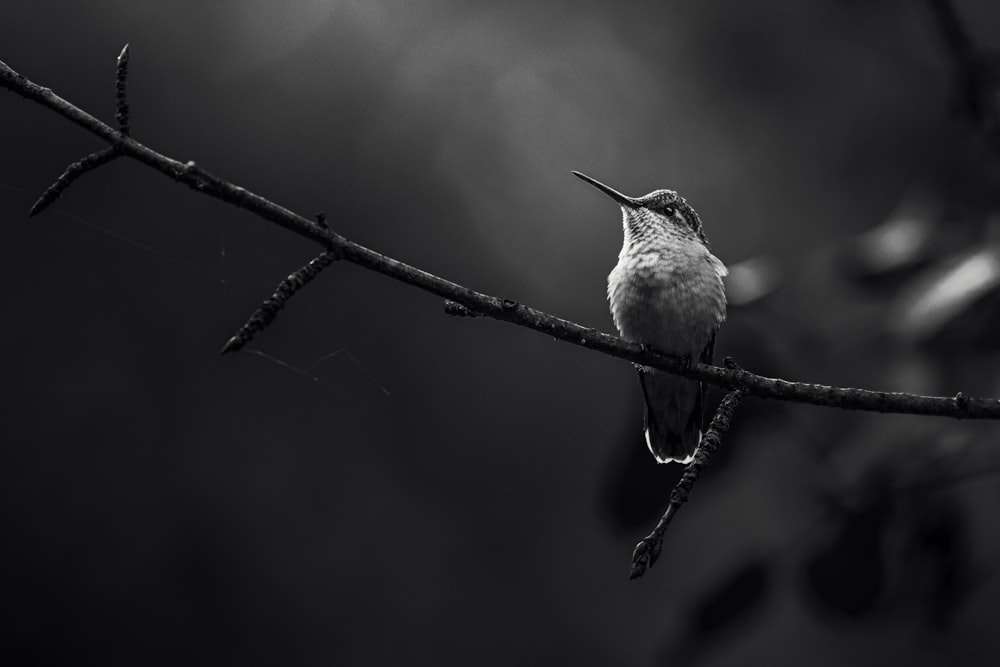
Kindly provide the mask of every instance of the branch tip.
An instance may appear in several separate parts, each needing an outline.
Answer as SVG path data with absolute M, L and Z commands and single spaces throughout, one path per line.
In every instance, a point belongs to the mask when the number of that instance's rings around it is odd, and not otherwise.
M 310 282 L 324 269 L 336 261 L 337 257 L 332 251 L 324 251 L 281 281 L 272 294 L 261 303 L 248 319 L 223 347 L 220 354 L 239 350 L 259 332 L 265 329 L 276 319 L 279 312 L 293 296 Z
M 87 172 L 92 171 L 116 158 L 119 154 L 116 148 L 109 147 L 90 154 L 70 164 L 62 174 L 42 193 L 29 210 L 28 217 L 34 217 L 62 196 L 72 183 Z
M 129 108 L 127 100 L 127 82 L 129 51 L 129 44 L 126 43 L 117 59 L 116 68 L 116 82 L 115 89 L 116 111 L 115 118 L 121 134 L 128 136 L 130 132 Z
M 636 546 L 633 552 L 629 579 L 632 580 L 639 578 L 649 569 L 653 566 L 658 559 L 662 549 L 662 533 L 658 535 L 654 533 L 641 540 Z
M 241 340 L 238 335 L 233 335 L 220 350 L 220 355 L 224 355 L 228 353 L 233 353 L 239 351 L 245 345 L 247 341 Z

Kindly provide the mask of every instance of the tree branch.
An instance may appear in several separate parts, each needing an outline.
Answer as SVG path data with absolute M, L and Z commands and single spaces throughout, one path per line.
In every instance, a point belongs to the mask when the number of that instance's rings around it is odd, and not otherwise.
M 221 350 L 222 354 L 239 351 L 251 340 L 256 333 L 264 329 L 276 318 L 278 313 L 292 296 L 303 288 L 323 270 L 332 264 L 336 259 L 330 252 L 324 251 L 316 257 L 281 281 L 270 297 L 264 300 L 247 321 L 226 343 Z
M 532 329 L 564 341 L 629 361 L 762 398 L 855 410 L 932 415 L 977 419 L 1000 419 L 1000 400 L 989 398 L 968 398 L 960 393 L 954 397 L 934 397 L 792 382 L 760 376 L 738 368 L 721 368 L 700 363 L 689 363 L 645 349 L 638 345 L 506 299 L 480 293 L 352 242 L 322 224 L 312 221 L 258 195 L 209 173 L 191 161 L 183 162 L 163 155 L 104 123 L 44 87 L 30 81 L 0 61 L 0 85 L 53 111 L 105 141 L 120 155 L 130 157 L 200 192 L 244 209 L 319 244 L 334 258 L 348 261 L 424 290 L 463 307 L 470 312 Z
M 86 156 L 70 164 L 61 176 L 43 192 L 30 209 L 27 216 L 32 217 L 41 212 L 60 197 L 65 190 L 81 176 L 117 158 L 120 154 L 116 146 L 109 146 Z M 123 136 L 129 134 L 129 109 L 127 101 L 127 67 L 130 47 L 126 43 L 117 59 L 116 66 L 115 96 L 116 104 L 116 121 Z
M 107 147 L 86 156 L 70 164 L 62 174 L 42 193 L 29 210 L 28 217 L 33 217 L 41 212 L 60 197 L 72 183 L 85 174 L 115 159 L 119 154 L 115 147 Z
M 653 566 L 661 553 L 664 533 L 673 517 L 687 501 L 691 490 L 721 442 L 721 438 L 729 428 L 734 413 L 744 395 L 743 389 L 736 389 L 727 394 L 718 407 L 710 425 L 695 453 L 693 460 L 687 465 L 681 478 L 671 492 L 668 507 L 651 534 L 642 539 L 634 549 L 630 579 L 637 579 Z

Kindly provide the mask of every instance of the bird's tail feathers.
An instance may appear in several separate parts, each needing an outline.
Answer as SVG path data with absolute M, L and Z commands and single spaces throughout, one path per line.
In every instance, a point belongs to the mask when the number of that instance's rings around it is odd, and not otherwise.
M 685 464 L 689 463 L 701 441 L 703 417 L 703 391 L 700 382 L 649 369 L 640 371 L 639 376 L 645 400 L 645 416 L 644 421 L 646 443 L 657 461 L 661 463 L 675 461 Z

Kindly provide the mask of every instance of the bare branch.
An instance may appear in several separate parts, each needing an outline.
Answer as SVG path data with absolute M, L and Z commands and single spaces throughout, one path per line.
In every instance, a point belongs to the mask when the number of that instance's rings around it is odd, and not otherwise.
M 708 430 L 703 437 L 692 461 L 687 465 L 681 478 L 671 492 L 668 507 L 651 534 L 642 539 L 635 548 L 632 559 L 632 567 L 629 578 L 634 579 L 641 577 L 647 570 L 653 566 L 661 553 L 664 533 L 672 518 L 687 501 L 690 492 L 721 442 L 721 438 L 729 428 L 734 413 L 744 395 L 743 389 L 735 389 L 725 396 L 716 411 Z
M 87 172 L 94 170 L 118 157 L 119 153 L 114 147 L 108 147 L 88 155 L 70 164 L 64 172 L 42 194 L 35 202 L 29 211 L 28 216 L 32 217 L 41 212 L 60 197 L 72 183 Z
M 691 363 L 644 349 L 638 345 L 509 300 L 480 293 L 384 255 L 347 239 L 325 226 L 312 221 L 245 189 L 212 175 L 191 161 L 183 162 L 162 155 L 109 126 L 45 88 L 28 80 L 0 61 L 0 85 L 52 110 L 107 142 L 122 155 L 126 155 L 204 194 L 245 209 L 319 244 L 335 256 L 424 290 L 463 306 L 471 312 L 532 329 L 564 341 L 629 361 L 762 398 L 856 410 L 946 416 L 957 418 L 1000 419 L 1000 400 L 990 398 L 934 397 L 792 382 L 759 376 L 741 369 L 726 369 L 700 363 Z
M 290 298 L 310 282 L 317 275 L 337 259 L 333 253 L 325 251 L 315 258 L 282 280 L 271 296 L 263 301 L 246 322 L 224 345 L 220 353 L 236 352 L 245 346 L 257 332 L 261 331 L 272 323 Z
M 122 134 L 129 135 L 130 131 L 129 108 L 127 101 L 127 80 L 129 53 L 129 45 L 126 43 L 117 59 L 116 76 L 116 121 Z
M 42 193 L 30 209 L 28 216 L 33 217 L 55 202 L 75 180 L 90 171 L 94 170 L 118 157 L 119 153 L 117 147 L 111 146 L 90 154 L 70 164 L 61 176 Z M 117 59 L 116 74 L 116 120 L 123 135 L 129 135 L 129 110 L 126 97 L 127 77 L 127 68 L 130 46 L 126 44 Z

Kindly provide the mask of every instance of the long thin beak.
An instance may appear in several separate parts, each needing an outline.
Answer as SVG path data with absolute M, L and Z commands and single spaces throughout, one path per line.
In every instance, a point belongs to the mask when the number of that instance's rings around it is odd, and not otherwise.
M 571 171 L 574 175 L 600 190 L 609 196 L 621 205 L 630 208 L 637 208 L 642 205 L 635 199 L 627 196 L 600 182 L 586 175 L 576 171 Z

